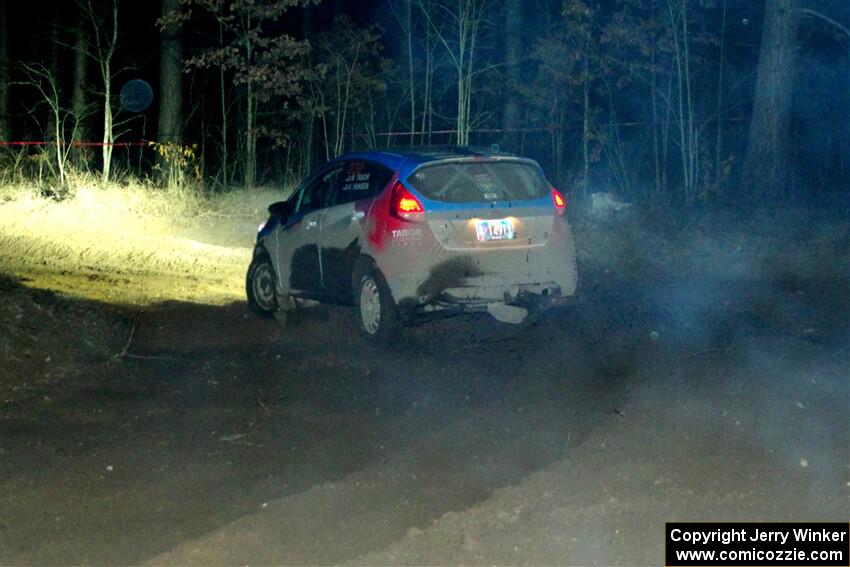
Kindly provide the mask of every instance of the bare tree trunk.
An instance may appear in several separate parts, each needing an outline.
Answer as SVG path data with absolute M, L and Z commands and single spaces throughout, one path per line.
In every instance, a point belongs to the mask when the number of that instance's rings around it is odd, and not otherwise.
M 688 149 L 686 129 L 684 91 L 684 77 L 682 61 L 681 45 L 678 33 L 678 23 L 673 13 L 671 0 L 668 0 L 668 4 L 673 41 L 675 49 L 675 57 L 677 88 L 677 124 L 679 132 L 679 145 L 682 170 L 685 200 L 688 201 L 689 175 L 687 153 Z
M 661 160 L 660 152 L 658 114 L 658 107 L 656 57 L 656 53 L 654 45 L 651 49 L 651 78 L 650 82 L 652 113 L 652 127 L 653 147 L 655 167 L 655 176 L 654 199 L 656 203 L 660 201 L 660 196 L 662 192 L 662 183 Z
M 688 0 L 668 0 L 668 9 L 672 34 L 676 69 L 678 122 L 679 130 L 680 154 L 682 163 L 683 189 L 684 202 L 691 205 L 695 197 L 697 183 L 698 151 L 694 117 L 695 110 L 692 95 L 690 69 L 690 43 L 688 23 Z M 678 2 L 678 13 L 674 12 L 673 5 L 674 1 Z
M 60 18 L 58 10 L 51 12 L 51 18 L 48 24 L 49 28 L 49 60 L 47 68 L 54 80 L 59 77 L 60 71 L 60 39 L 59 32 Z M 56 117 L 56 113 L 49 109 L 46 122 L 45 140 L 57 142 L 58 138 L 54 137 L 58 126 L 54 121 Z
M 256 151 L 256 102 L 252 84 L 249 80 L 247 85 L 246 128 L 245 164 L 244 179 L 244 186 L 247 188 L 253 188 L 256 180 L 256 168 L 257 164 Z
M 785 194 L 789 177 L 788 164 L 788 146 L 799 18 L 799 0 L 772 0 L 765 3 L 764 31 L 762 36 L 757 73 L 753 112 L 749 130 L 748 145 L 743 168 L 743 183 L 755 198 L 780 197 Z
M 427 59 L 426 64 L 426 78 L 425 101 L 425 114 L 423 114 L 423 133 L 425 130 L 426 115 L 427 117 L 427 142 L 429 145 L 432 141 L 433 123 L 434 112 L 433 105 L 433 90 L 434 68 L 434 60 L 433 53 L 429 50 L 426 55 Z
M 456 142 L 459 146 L 467 144 L 466 130 L 467 122 L 464 113 L 466 106 L 465 102 L 466 98 L 466 82 L 464 74 L 466 68 L 467 46 L 467 39 L 468 29 L 466 25 L 466 10 L 469 2 L 474 0 L 458 0 L 457 28 L 458 39 L 457 72 L 457 87 L 458 91 L 456 125 Z
M 657 43 L 654 37 L 650 49 L 650 93 L 652 120 L 652 132 L 655 173 L 653 199 L 655 204 L 661 203 L 664 192 L 664 172 L 666 168 L 666 140 L 662 141 L 662 135 L 666 137 L 666 116 L 669 111 L 665 111 L 665 124 L 662 128 L 658 109 L 659 97 L 658 75 L 659 77 Z M 657 16 L 656 7 L 656 0 L 650 2 L 651 18 L 654 22 Z M 669 102 L 665 107 L 669 110 Z
M 103 146 L 102 149 L 102 180 L 104 184 L 109 181 L 114 138 L 113 133 L 113 117 L 111 101 L 111 71 L 109 61 L 103 66 L 104 84 L 105 89 L 104 96 Z
M 9 45 L 8 34 L 9 30 L 8 17 L 8 4 L 5 2 L 0 2 L 0 141 L 9 141 L 11 137 L 11 133 L 9 119 L 8 115 L 9 111 L 9 88 L 10 84 L 9 75 Z
M 75 141 L 86 140 L 89 134 L 85 125 L 85 117 L 87 113 L 86 87 L 88 78 L 88 64 L 86 53 L 88 48 L 84 22 L 84 15 L 81 14 L 75 29 L 74 69 L 72 95 L 72 111 L 78 122 L 78 126 L 76 132 Z
M 346 125 L 350 104 L 350 95 L 353 75 L 357 67 L 358 63 L 360 48 L 360 44 L 358 44 L 355 51 L 354 58 L 349 67 L 345 71 L 345 75 L 344 80 L 340 73 L 341 68 L 337 65 L 336 96 L 335 129 L 335 140 L 334 153 L 333 157 L 337 157 L 343 153 L 345 148 L 345 135 Z
M 715 180 L 719 183 L 721 176 L 723 141 L 723 88 L 725 60 L 725 40 L 727 17 L 727 4 L 726 0 L 722 0 L 722 19 L 720 37 L 720 47 L 718 77 L 717 88 L 717 126 L 715 150 Z
M 90 0 L 89 0 L 86 7 L 88 17 L 92 25 L 94 41 L 94 50 L 92 54 L 98 63 L 104 90 L 103 95 L 103 135 L 102 158 L 102 183 L 109 182 L 114 139 L 112 102 L 111 98 L 112 62 L 117 45 L 118 33 L 118 0 L 112 0 L 111 21 L 111 28 L 107 28 L 108 24 L 103 21 Z
M 559 183 L 564 182 L 565 172 L 564 156 L 565 150 L 565 133 L 566 111 L 564 108 L 560 108 L 557 115 L 556 126 L 554 134 L 555 140 L 555 149 L 554 153 L 556 177 Z
M 409 86 L 410 108 L 410 145 L 414 144 L 416 132 L 416 104 L 414 74 L 413 41 L 413 36 L 414 32 L 413 28 L 412 7 L 411 2 L 414 0 L 404 0 L 404 12 L 407 37 L 408 75 Z
M 507 0 L 505 4 L 505 47 L 504 60 L 508 85 L 504 101 L 503 114 L 503 130 L 502 141 L 507 147 L 511 147 L 516 137 L 513 131 L 517 126 L 518 118 L 518 106 L 516 92 L 516 87 L 520 82 L 521 77 L 520 73 L 521 67 L 519 63 L 522 55 L 523 4 L 521 0 Z
M 661 160 L 662 168 L 662 193 L 665 198 L 669 198 L 668 192 L 669 184 L 668 167 L 670 152 L 670 142 L 671 116 L 673 112 L 673 108 L 671 104 L 666 104 L 663 118 L 661 126 L 662 130 L 661 140 L 662 146 L 662 156 Z M 667 76 L 667 80 L 666 101 L 672 101 L 673 77 L 672 72 L 668 71 Z
M 225 186 L 229 183 L 228 140 L 228 111 L 227 107 L 225 69 L 224 64 L 220 62 L 219 68 L 220 103 L 221 105 L 221 134 L 222 138 L 220 146 L 221 156 L 221 162 L 222 182 Z M 219 45 L 224 46 L 224 23 L 219 19 Z M 307 143 L 311 143 L 310 139 Z
M 257 160 L 256 153 L 256 124 L 257 102 L 252 79 L 248 78 L 246 85 L 246 112 L 245 116 L 246 124 L 245 151 L 245 158 L 243 182 L 246 188 L 254 188 L 256 177 Z M 253 47 L 250 37 L 246 36 L 242 39 L 246 54 L 246 59 L 249 63 L 253 61 Z M 244 25 L 245 29 L 249 29 L 250 25 Z
M 181 26 L 168 26 L 161 30 L 160 43 L 160 85 L 158 131 L 158 140 L 162 143 L 174 143 L 178 144 L 182 143 L 183 125 L 182 92 L 182 68 L 183 46 Z M 168 14 L 180 13 L 181 8 L 181 0 L 161 0 L 161 16 L 166 18 Z
M 458 0 L 458 11 L 456 15 L 457 27 L 458 50 L 454 61 L 457 67 L 458 77 L 458 108 L 456 124 L 458 145 L 469 145 L 469 135 L 472 125 L 471 106 L 473 87 L 473 80 L 475 73 L 475 53 L 477 46 L 479 27 L 484 15 L 484 3 L 479 3 L 479 0 Z
M 90 112 L 87 94 L 89 64 L 87 54 L 89 49 L 88 38 L 86 31 L 86 14 L 80 9 L 74 29 L 74 47 L 73 76 L 71 106 L 71 112 L 76 124 L 70 141 L 75 142 L 88 141 L 91 134 L 88 127 L 88 116 Z M 80 170 L 88 170 L 87 157 L 89 149 L 82 146 L 72 147 L 71 157 L 76 168 Z
M 684 52 L 684 63 L 687 109 L 687 127 L 689 184 L 686 196 L 690 204 L 695 197 L 699 184 L 699 156 L 698 139 L 695 122 L 695 108 L 692 91 L 689 25 L 688 12 L 688 0 L 684 0 L 682 8 L 682 37 Z
M 589 175 L 590 159 L 589 150 L 590 128 L 590 110 L 589 87 L 590 79 L 588 57 L 585 55 L 583 63 L 582 85 L 583 91 L 583 114 L 582 137 L 583 174 L 582 185 L 582 194 L 586 196 L 589 191 Z M 563 160 L 563 155 L 560 159 Z
M 425 55 L 426 59 L 423 95 L 423 111 L 421 129 L 420 144 L 430 143 L 433 126 L 432 88 L 433 80 L 433 60 L 431 30 L 431 26 L 425 26 Z M 430 0 L 426 0 L 422 5 L 423 10 L 430 10 Z
M 473 78 L 475 74 L 475 53 L 477 46 L 478 31 L 480 23 L 479 15 L 477 7 L 474 1 L 470 4 L 472 20 L 469 35 L 470 45 L 467 66 L 467 71 L 465 77 L 466 86 L 465 91 L 465 106 L 464 110 L 465 128 L 465 138 L 464 145 L 469 145 L 470 142 L 469 135 L 472 128 L 472 108 Z
M 316 131 L 316 118 L 314 114 L 308 112 L 304 114 L 303 120 L 304 136 L 302 143 L 301 168 L 298 177 L 306 175 L 313 170 L 313 164 L 317 156 Z M 302 11 L 302 34 L 304 39 L 309 41 L 315 35 L 315 8 L 311 5 L 305 5 Z M 222 79 L 222 94 L 224 88 L 223 77 Z
M 365 112 L 364 121 L 364 133 L 367 147 L 372 148 L 377 147 L 377 140 L 376 113 L 374 100 L 370 92 L 368 96 L 368 112 Z M 354 147 L 355 138 L 354 133 L 355 133 L 353 123 L 352 126 L 352 147 Z

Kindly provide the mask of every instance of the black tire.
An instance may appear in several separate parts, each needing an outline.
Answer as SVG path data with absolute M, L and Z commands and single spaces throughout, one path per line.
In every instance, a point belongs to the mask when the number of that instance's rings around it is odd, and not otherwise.
M 269 257 L 264 252 L 255 256 L 248 270 L 246 281 L 246 290 L 249 307 L 256 315 L 266 318 L 273 318 L 279 307 L 276 291 L 276 276 Z
M 361 332 L 368 341 L 377 344 L 390 344 L 398 337 L 403 325 L 398 309 L 386 281 L 380 271 L 370 262 L 362 262 L 354 273 L 354 292 L 355 314 Z

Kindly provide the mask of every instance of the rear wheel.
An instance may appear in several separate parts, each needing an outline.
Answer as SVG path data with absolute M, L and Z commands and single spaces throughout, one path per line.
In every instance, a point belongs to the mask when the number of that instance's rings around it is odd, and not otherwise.
M 388 343 L 397 337 L 402 325 L 398 310 L 387 284 L 380 271 L 376 269 L 374 265 L 370 265 L 359 271 L 359 277 L 355 276 L 356 286 L 354 291 L 355 309 L 359 327 L 368 340 L 378 343 Z
M 273 267 L 267 254 L 257 254 L 251 264 L 246 277 L 246 289 L 249 306 L 254 313 L 260 316 L 269 318 L 273 317 L 279 308 L 276 292 L 276 279 Z

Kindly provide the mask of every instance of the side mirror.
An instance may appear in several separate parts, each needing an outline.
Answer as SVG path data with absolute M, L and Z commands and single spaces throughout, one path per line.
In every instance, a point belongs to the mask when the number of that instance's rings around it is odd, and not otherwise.
M 292 208 L 291 204 L 287 201 L 280 201 L 272 204 L 268 207 L 268 212 L 272 217 L 276 217 L 282 219 L 286 219 L 292 212 Z

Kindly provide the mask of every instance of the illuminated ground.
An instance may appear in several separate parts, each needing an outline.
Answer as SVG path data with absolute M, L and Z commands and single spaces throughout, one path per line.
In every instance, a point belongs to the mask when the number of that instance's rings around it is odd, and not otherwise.
M 164 192 L 137 186 L 100 188 L 81 186 L 70 199 L 62 202 L 33 197 L 28 193 L 11 194 L 0 200 L 0 264 L 6 272 L 25 279 L 29 287 L 58 290 L 74 296 L 127 305 L 145 305 L 172 300 L 218 305 L 243 298 L 245 266 L 249 259 L 258 223 L 265 218 L 265 205 L 285 195 L 284 191 L 260 191 L 236 193 L 210 200 L 202 200 L 190 194 Z
M 409 329 L 399 347 L 387 352 L 368 348 L 357 339 L 351 314 L 343 309 L 317 307 L 297 316 L 285 327 L 248 316 L 244 303 L 153 301 L 141 309 L 40 294 L 7 281 L 0 343 L 21 356 L 4 366 L 4 380 L 29 378 L 26 390 L 11 390 L 0 411 L 0 564 L 88 563 L 491 564 L 661 564 L 665 520 L 845 520 L 850 506 L 850 403 L 846 235 L 773 243 L 747 232 L 710 239 L 722 254 L 695 238 L 686 243 L 666 237 L 636 241 L 633 229 L 618 238 L 613 226 L 581 227 L 583 294 L 577 304 L 529 329 L 491 326 L 488 317 L 438 322 Z M 148 271 L 160 290 L 173 289 L 172 275 Z M 664 242 L 677 251 L 666 264 L 653 257 Z M 63 368 L 63 378 L 53 376 L 55 363 Z

